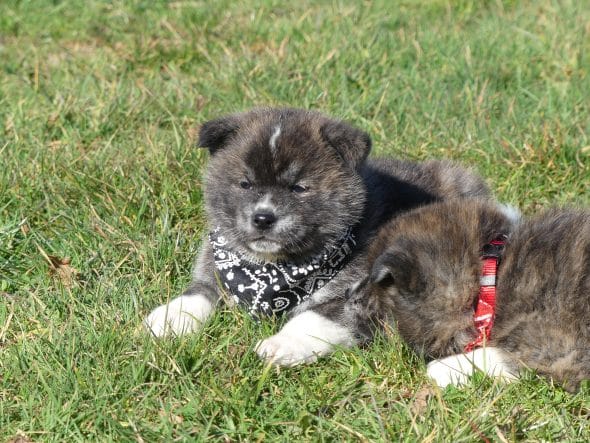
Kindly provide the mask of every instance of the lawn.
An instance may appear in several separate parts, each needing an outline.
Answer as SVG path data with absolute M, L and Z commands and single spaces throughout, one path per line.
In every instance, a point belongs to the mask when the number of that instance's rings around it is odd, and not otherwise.
M 201 183 L 207 153 L 194 147 L 194 131 L 200 123 L 222 114 L 265 104 L 313 108 L 349 121 L 372 134 L 375 154 L 415 159 L 453 158 L 479 170 L 499 198 L 531 213 L 550 204 L 590 205 L 590 3 L 583 1 L 414 1 L 193 1 L 3 0 L 0 4 L 0 441 L 138 441 L 343 441 L 590 441 L 590 385 L 574 396 L 528 372 L 520 382 L 504 386 L 478 376 L 465 388 L 434 389 L 425 377 L 425 365 L 390 331 L 366 349 L 347 350 L 308 366 L 289 369 L 265 368 L 253 352 L 254 344 L 280 326 L 271 322 L 256 324 L 239 311 L 220 310 L 201 333 L 180 339 L 155 341 L 140 331 L 141 319 L 153 308 L 179 293 L 189 281 L 191 263 L 205 229 Z

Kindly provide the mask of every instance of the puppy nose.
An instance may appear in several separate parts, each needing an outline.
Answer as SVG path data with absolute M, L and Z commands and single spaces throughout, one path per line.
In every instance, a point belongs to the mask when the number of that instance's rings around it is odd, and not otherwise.
M 271 227 L 275 223 L 277 219 L 274 213 L 270 212 L 258 212 L 253 215 L 253 224 L 259 229 L 267 229 Z

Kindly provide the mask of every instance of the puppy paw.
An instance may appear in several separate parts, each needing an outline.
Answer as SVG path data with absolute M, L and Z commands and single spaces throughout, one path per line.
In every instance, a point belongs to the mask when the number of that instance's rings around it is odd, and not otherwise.
M 427 374 L 439 387 L 443 388 L 450 384 L 456 385 L 456 386 L 465 384 L 475 371 L 480 371 L 487 375 L 501 380 L 505 382 L 509 382 L 518 379 L 518 374 L 517 369 L 508 355 L 499 348 L 491 347 L 485 348 L 478 348 L 470 353 L 453 355 L 439 360 L 434 360 L 427 365 Z
M 174 336 L 178 336 L 190 333 L 199 329 L 213 310 L 213 304 L 205 297 L 201 295 L 179 296 L 166 305 L 162 305 L 152 311 L 145 319 L 143 323 L 145 328 L 156 337 Z
M 289 321 L 278 334 L 261 341 L 256 346 L 256 352 L 263 359 L 270 363 L 282 366 L 293 366 L 304 363 L 308 363 L 316 361 L 318 357 L 326 355 L 332 352 L 335 346 L 350 347 L 354 345 L 355 341 L 353 333 L 343 326 L 321 315 L 311 311 L 305 311 Z
M 451 361 L 454 356 L 440 360 L 434 360 L 427 365 L 427 371 L 428 377 L 432 379 L 440 388 L 444 388 L 449 385 L 453 385 L 458 386 L 466 383 L 472 371 L 466 372 L 461 369 L 461 364 L 455 361 Z
M 313 341 L 308 338 L 301 336 L 297 337 L 285 335 L 277 334 L 268 338 L 258 342 L 255 349 L 260 358 L 264 359 L 267 363 L 271 363 L 280 366 L 294 366 L 305 363 L 310 363 L 316 361 L 320 352 L 316 353 Z

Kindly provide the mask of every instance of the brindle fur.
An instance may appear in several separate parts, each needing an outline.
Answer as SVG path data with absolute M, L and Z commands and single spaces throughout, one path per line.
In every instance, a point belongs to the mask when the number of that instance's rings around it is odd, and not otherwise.
M 562 384 L 569 390 L 576 391 L 581 381 L 590 378 L 590 212 L 582 210 L 551 210 L 514 224 L 494 204 L 474 201 L 439 203 L 407 213 L 382 228 L 369 253 L 371 276 L 355 288 L 348 303 L 364 305 L 364 318 L 395 323 L 400 334 L 415 350 L 429 358 L 441 358 L 463 352 L 464 347 L 477 335 L 472 322 L 479 285 L 481 247 L 500 234 L 507 234 L 508 238 L 497 276 L 497 309 L 489 346 L 497 347 L 509 354 L 515 367 L 527 367 Z

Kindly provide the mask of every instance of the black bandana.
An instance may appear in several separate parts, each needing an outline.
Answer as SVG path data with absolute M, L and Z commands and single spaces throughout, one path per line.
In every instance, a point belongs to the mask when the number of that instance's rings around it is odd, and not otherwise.
M 209 240 L 213 247 L 215 264 L 220 280 L 237 303 L 245 307 L 251 315 L 275 315 L 284 313 L 305 301 L 314 293 L 335 277 L 348 261 L 356 243 L 353 228 L 349 228 L 346 232 L 335 244 L 313 258 L 308 263 L 298 264 L 281 261 L 274 263 L 254 263 L 226 248 L 226 239 L 222 236 L 218 228 L 209 234 Z

